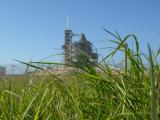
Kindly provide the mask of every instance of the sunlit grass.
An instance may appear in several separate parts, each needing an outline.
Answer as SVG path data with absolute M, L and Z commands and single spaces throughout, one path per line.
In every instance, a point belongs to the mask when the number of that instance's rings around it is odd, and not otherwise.
M 159 78 L 157 73 L 159 73 L 159 65 L 157 59 L 159 52 L 153 53 L 149 46 L 149 54 L 144 56 L 141 51 L 138 42 L 137 37 L 133 34 L 128 35 L 122 39 L 118 33 L 114 34 L 109 31 L 105 29 L 104 30 L 108 33 L 112 35 L 115 40 L 112 40 L 113 43 L 117 45 L 106 57 L 98 63 L 87 63 L 82 66 L 75 62 L 74 62 L 68 66 L 76 68 L 76 69 L 66 75 L 57 76 L 52 74 L 46 75 L 37 75 L 36 73 L 21 75 L 23 76 L 1 77 L 0 80 L 0 119 L 7 120 L 30 120 L 32 119 L 37 120 L 41 119 L 46 120 L 80 120 L 84 119 L 93 120 L 91 119 L 98 120 L 137 120 L 150 119 L 154 120 L 158 119 L 158 95 L 159 81 L 157 81 Z M 107 60 L 113 58 L 118 52 L 122 52 L 126 57 L 121 61 L 124 63 L 124 67 L 118 68 L 118 65 L 114 68 L 108 65 Z M 36 64 L 59 64 L 52 62 L 40 62 L 28 63 L 20 62 L 34 68 L 44 70 Z M 130 37 L 135 41 L 135 50 L 130 49 L 126 44 Z M 146 61 L 149 65 L 145 66 Z M 125 65 L 126 61 L 128 63 Z M 83 62 L 83 59 L 80 61 Z

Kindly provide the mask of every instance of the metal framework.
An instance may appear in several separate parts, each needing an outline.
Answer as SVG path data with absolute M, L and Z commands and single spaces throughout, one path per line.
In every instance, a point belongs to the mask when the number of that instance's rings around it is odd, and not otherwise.
M 94 53 L 94 50 L 92 46 L 92 43 L 86 39 L 85 35 L 83 34 L 77 35 L 79 34 L 75 34 L 71 31 L 73 30 L 69 30 L 68 26 L 66 31 L 65 29 L 65 44 L 63 45 L 64 53 L 64 63 L 66 64 L 70 64 L 74 57 L 75 59 L 80 53 L 80 51 L 87 55 L 88 56 L 92 59 L 93 59 L 97 61 L 98 59 L 98 55 L 95 51 Z M 80 40 L 76 42 L 73 42 L 72 40 L 73 36 L 80 36 Z

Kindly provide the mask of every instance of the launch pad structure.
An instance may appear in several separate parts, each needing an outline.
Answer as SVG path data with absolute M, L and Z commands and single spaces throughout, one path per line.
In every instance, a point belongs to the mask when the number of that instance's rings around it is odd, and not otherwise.
M 98 61 L 98 54 L 96 50 L 92 48 L 94 47 L 93 46 L 91 42 L 87 40 L 85 34 L 81 33 L 82 34 L 77 34 L 73 33 L 71 29 L 69 29 L 68 20 L 67 18 L 67 28 L 64 32 L 65 36 L 64 34 L 64 45 L 62 47 L 64 51 L 64 63 L 66 64 L 70 64 L 73 60 L 75 58 L 81 53 L 79 52 L 82 52 L 88 56 L 95 61 Z M 73 39 L 74 36 L 78 36 L 80 37 L 79 41 L 74 42 Z

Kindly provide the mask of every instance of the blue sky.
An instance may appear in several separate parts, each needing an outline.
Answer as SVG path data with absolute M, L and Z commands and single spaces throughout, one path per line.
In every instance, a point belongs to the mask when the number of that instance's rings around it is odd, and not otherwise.
M 112 37 L 106 33 L 101 29 L 104 27 L 111 31 L 118 31 L 120 35 L 124 36 L 130 33 L 134 33 L 138 36 L 140 45 L 142 51 L 147 52 L 147 43 L 150 43 L 152 48 L 155 50 L 160 46 L 160 0 L 0 0 L 0 60 L 0 64 L 14 64 L 13 58 L 23 61 L 37 61 L 42 59 L 48 56 L 62 52 L 61 47 L 64 42 L 64 29 L 66 29 L 66 16 L 70 16 L 70 27 L 74 33 L 85 33 L 88 40 L 92 41 L 97 48 L 107 47 L 111 47 L 113 44 L 108 41 Z M 51 59 L 57 61 L 62 61 L 61 56 L 57 56 Z M 107 55 L 108 52 L 99 50 L 100 54 Z

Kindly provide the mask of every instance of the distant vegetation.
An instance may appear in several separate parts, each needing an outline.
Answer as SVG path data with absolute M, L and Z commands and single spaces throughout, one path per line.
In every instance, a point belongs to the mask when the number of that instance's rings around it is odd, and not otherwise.
M 114 34 L 109 31 L 105 29 L 104 30 L 108 33 L 112 35 L 114 39 L 112 42 L 117 45 L 110 53 L 99 62 L 95 62 L 89 65 L 89 58 L 87 61 L 79 60 L 80 62 L 70 64 L 69 67 L 76 67 L 76 70 L 63 75 L 62 74 L 58 75 L 51 74 L 47 75 L 36 75 L 36 72 L 31 74 L 26 74 L 21 76 L 3 77 L 0 78 L 0 119 L 5 120 L 77 120 L 148 120 L 158 120 L 159 106 L 160 103 L 159 99 L 160 79 L 160 67 L 158 63 L 157 59 L 160 53 L 160 49 L 156 52 L 152 52 L 148 44 L 148 54 L 143 54 L 140 49 L 137 38 L 134 34 L 130 34 L 123 38 L 120 37 L 118 33 Z M 124 67 L 119 68 L 117 63 L 114 67 L 110 67 L 107 62 L 107 60 L 112 59 L 118 52 L 122 52 L 125 57 L 121 62 L 124 63 Z M 135 45 L 134 51 L 126 45 L 128 39 L 133 38 Z M 29 66 L 34 68 L 43 70 L 43 68 L 38 67 L 37 63 L 23 63 Z M 58 64 L 53 62 L 36 62 L 39 64 Z

